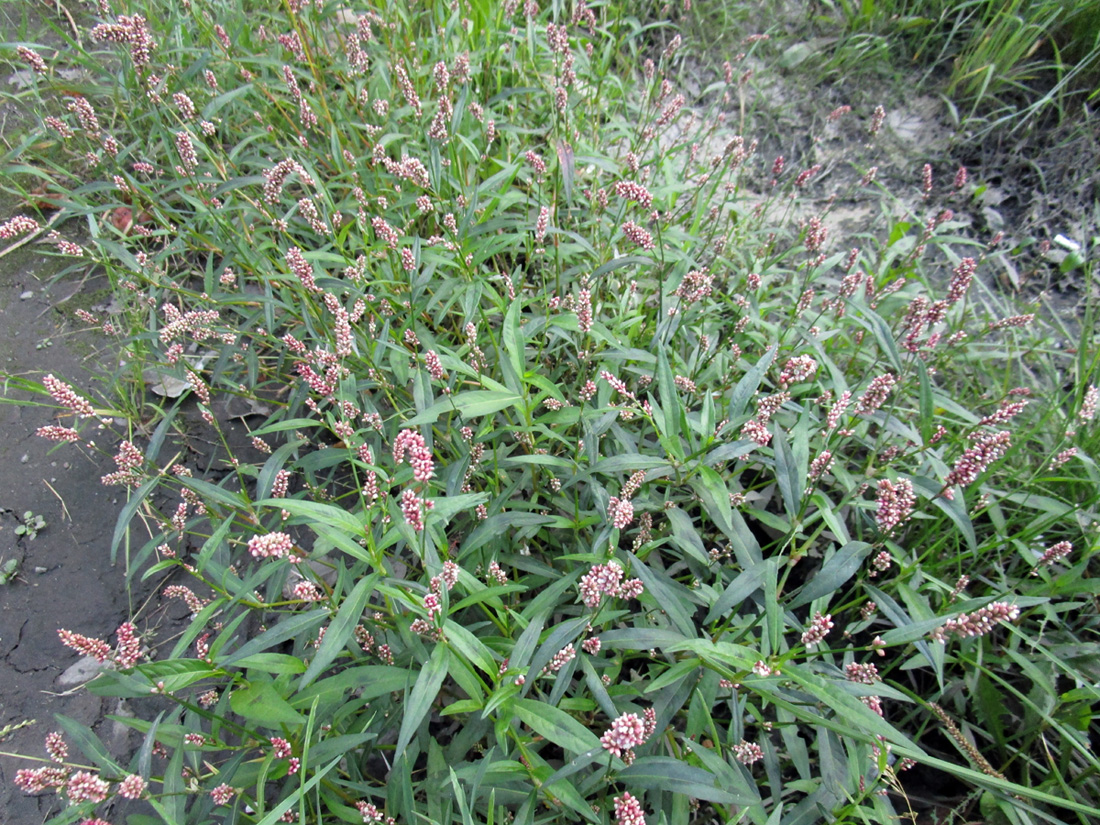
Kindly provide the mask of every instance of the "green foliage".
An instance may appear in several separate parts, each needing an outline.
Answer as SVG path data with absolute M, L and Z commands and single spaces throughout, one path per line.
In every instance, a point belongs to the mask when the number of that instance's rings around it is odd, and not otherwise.
M 827 5 L 837 12 L 850 36 L 840 44 L 840 54 L 864 53 L 866 37 L 885 39 L 927 69 L 926 78 L 935 71 L 950 70 L 944 90 L 970 117 L 991 117 L 994 124 L 1011 123 L 1015 129 L 1030 123 L 1038 115 L 1056 111 L 1061 118 L 1076 98 L 1094 98 L 1100 81 L 1100 13 L 1092 0 L 1012 0 L 1008 3 L 979 0 L 942 0 L 914 2 L 907 0 L 837 0 Z
M 908 811 L 906 769 L 915 762 L 954 775 L 982 806 L 1024 823 L 1089 817 L 1100 789 L 1087 734 L 1095 716 L 1097 495 L 1096 355 L 1055 351 L 1030 316 L 988 311 L 977 271 L 990 248 L 958 237 L 949 214 L 910 214 L 854 252 L 828 249 L 831 199 L 813 170 L 782 170 L 721 123 L 740 88 L 734 66 L 687 106 L 670 79 L 681 40 L 649 41 L 645 22 L 604 6 L 572 20 L 558 3 L 529 15 L 515 3 L 376 3 L 354 15 L 333 5 L 240 11 L 199 1 L 145 7 L 150 46 L 133 16 L 72 45 L 85 67 L 121 54 L 124 68 L 85 89 L 100 126 L 79 110 L 43 126 L 13 176 L 49 151 L 63 160 L 34 167 L 65 202 L 58 252 L 110 274 L 120 314 L 87 322 L 113 335 L 131 368 L 106 406 L 131 422 L 109 482 L 131 490 L 111 546 L 127 548 L 129 576 L 170 576 L 162 597 L 183 599 L 193 614 L 185 633 L 141 653 L 121 627 L 115 665 L 88 685 L 98 695 L 168 701 L 157 719 L 121 719 L 145 737 L 140 751 L 117 764 L 88 729 L 64 717 L 58 723 L 116 794 L 137 774 L 160 821 L 174 823 L 299 821 L 628 822 L 636 803 L 652 821 L 888 821 Z M 49 438 L 105 441 L 84 401 L 49 378 L 42 387 L 75 421 Z M 25 97 L 56 108 L 57 68 L 49 66 Z M 56 820 L 94 814 L 97 792 Z M 874 149 L 858 147 L 849 162 L 866 170 Z M 53 775 L 22 773 L 23 787 L 35 788 Z M 145 398 L 144 381 L 179 401 Z M 89 652 L 96 641 L 68 636 L 65 644 Z M 642 71 L 614 73 L 634 53 Z
M 47 527 L 45 520 L 41 515 L 37 515 L 30 511 L 24 511 L 22 518 L 22 523 L 18 525 L 14 528 L 15 535 L 25 537 L 29 540 L 35 539 L 38 533 Z

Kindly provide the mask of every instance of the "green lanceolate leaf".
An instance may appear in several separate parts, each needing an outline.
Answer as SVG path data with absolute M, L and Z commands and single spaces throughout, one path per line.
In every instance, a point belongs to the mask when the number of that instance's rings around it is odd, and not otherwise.
M 515 712 L 524 723 L 537 733 L 571 753 L 582 754 L 600 747 L 599 739 L 586 727 L 567 713 L 546 703 L 527 699 L 519 699 L 513 705 Z
M 420 672 L 404 705 L 404 711 L 397 743 L 392 757 L 394 762 L 399 761 L 410 741 L 428 715 L 437 697 L 442 684 L 447 675 L 448 660 L 446 647 L 438 643 L 433 650 L 431 656 Z
M 277 729 L 283 725 L 298 725 L 306 723 L 306 718 L 292 707 L 270 681 L 257 680 L 232 692 L 230 699 L 230 706 L 233 712 L 265 727 Z
M 717 778 L 707 770 L 689 765 L 679 759 L 661 756 L 640 757 L 631 765 L 619 773 L 619 778 L 631 786 L 649 790 L 657 790 L 680 794 L 715 803 L 741 805 L 750 804 L 753 800 L 746 795 L 733 792 L 730 788 L 717 788 Z
M 326 667 L 330 665 L 353 637 L 355 630 L 361 619 L 365 607 L 373 592 L 379 577 L 377 572 L 360 580 L 349 594 L 343 599 L 339 612 L 326 629 L 324 639 L 298 684 L 298 691 L 308 687 Z

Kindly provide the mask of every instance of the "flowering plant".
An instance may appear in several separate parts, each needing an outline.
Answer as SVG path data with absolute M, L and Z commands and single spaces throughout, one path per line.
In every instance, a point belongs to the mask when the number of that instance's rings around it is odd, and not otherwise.
M 984 763 L 921 736 L 933 720 L 969 717 L 969 684 L 1026 697 L 1012 661 L 1041 658 L 1029 629 L 1055 620 L 1067 575 L 1083 576 L 1095 547 L 1096 489 L 1045 470 L 1066 449 L 1095 476 L 1095 364 L 1083 361 L 1046 422 L 1026 424 L 1029 389 L 1004 376 L 975 390 L 973 375 L 1028 338 L 1024 315 L 990 322 L 969 299 L 992 239 L 950 245 L 951 216 L 939 209 L 864 249 L 830 250 L 828 205 L 801 221 L 786 206 L 824 193 L 816 165 L 789 170 L 725 128 L 722 112 L 748 79 L 728 63 L 693 108 L 677 90 L 679 36 L 644 62 L 636 89 L 616 72 L 616 44 L 633 30 L 613 6 L 463 3 L 373 4 L 363 12 L 320 2 L 233 16 L 219 5 L 193 0 L 185 26 L 162 30 L 158 17 L 102 6 L 91 40 L 124 55 L 116 135 L 103 125 L 106 101 L 75 97 L 42 124 L 79 174 L 103 183 L 78 192 L 92 236 L 52 235 L 59 252 L 106 269 L 124 311 L 84 322 L 113 336 L 134 368 L 172 377 L 188 390 L 166 408 L 93 400 L 51 375 L 43 382 L 65 419 L 42 436 L 87 449 L 89 423 L 127 411 L 132 425 L 104 482 L 129 490 L 114 548 L 140 510 L 155 534 L 130 556 L 130 574 L 165 578 L 161 597 L 185 602 L 192 621 L 172 646 L 143 647 L 140 615 L 119 629 L 117 646 L 64 629 L 60 642 L 113 665 L 87 686 L 101 695 L 162 698 L 168 711 L 124 721 L 146 737 L 128 764 L 90 746 L 97 773 L 75 769 L 55 736 L 50 763 L 19 773 L 27 792 L 58 791 L 90 818 L 111 797 L 144 800 L 164 822 L 414 821 L 618 822 L 888 820 L 907 808 L 905 767 L 945 770 L 1006 809 L 1019 797 L 1039 811 L 1088 807 L 1048 784 L 1037 756 L 1021 767 L 1008 754 L 1027 732 L 981 730 Z M 1074 787 L 1094 792 L 1096 757 L 1082 750 L 1080 730 L 1060 721 L 1054 729 L 1082 766 Z M 166 454 L 202 438 L 220 445 L 209 467 Z M 243 439 L 230 404 L 257 410 Z M 66 718 L 62 733 L 87 746 L 95 737 Z M 36 220 L 17 216 L 0 233 L 35 232 Z M 874 177 L 860 153 L 851 193 Z M 865 113 L 867 140 L 882 128 L 882 110 Z M 104 219 L 125 207 L 133 220 L 123 227 Z M 951 721 L 945 741 L 970 742 Z

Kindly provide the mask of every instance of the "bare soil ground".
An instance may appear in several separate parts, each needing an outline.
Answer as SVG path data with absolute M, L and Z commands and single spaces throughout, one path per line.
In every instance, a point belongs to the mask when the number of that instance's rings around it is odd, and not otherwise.
M 107 721 L 107 714 L 128 712 L 126 708 L 76 689 L 75 673 L 61 678 L 78 657 L 58 643 L 58 627 L 107 639 L 132 613 L 121 565 L 111 566 L 108 551 L 120 503 L 118 489 L 100 486 L 98 477 L 114 469 L 110 456 L 66 447 L 50 452 L 54 444 L 34 435 L 38 427 L 56 423 L 53 407 L 2 405 L 0 416 L 0 556 L 18 561 L 19 575 L 0 589 L 0 729 L 13 728 L 0 742 L 1 751 L 44 757 L 43 736 L 57 727 L 51 714 L 62 713 L 94 728 L 117 754 L 125 754 L 130 745 L 126 730 Z M 30 250 L 0 260 L 0 368 L 6 375 L 40 375 L 51 372 L 85 386 L 93 382 L 85 352 L 75 346 L 63 310 L 57 309 L 81 284 L 61 282 L 55 289 L 46 290 L 52 264 Z M 30 763 L 4 754 L 0 758 L 0 821 L 13 825 L 45 821 L 54 796 L 26 797 L 13 786 L 14 771 Z M 43 517 L 47 526 L 32 539 L 14 533 L 26 510 Z

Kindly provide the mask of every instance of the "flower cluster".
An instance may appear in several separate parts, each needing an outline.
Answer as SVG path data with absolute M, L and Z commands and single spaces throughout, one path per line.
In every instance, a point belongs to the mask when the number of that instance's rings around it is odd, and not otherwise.
M 109 784 L 97 775 L 87 771 L 78 771 L 71 776 L 65 786 L 66 794 L 71 803 L 89 802 L 98 803 L 106 799 L 109 789 Z
M 631 242 L 645 250 L 652 250 L 656 248 L 655 243 L 650 233 L 632 221 L 627 221 L 622 224 L 621 229 L 623 233 Z
M 60 627 L 57 632 L 60 640 L 64 645 L 84 655 L 93 657 L 100 663 L 107 661 L 111 656 L 111 648 L 106 642 L 67 630 Z
M 640 579 L 623 580 L 623 569 L 615 560 L 602 564 L 594 565 L 581 580 L 578 587 L 583 603 L 591 609 L 598 606 L 603 595 L 622 598 L 637 598 L 645 589 Z
M 810 481 L 815 481 L 831 468 L 834 462 L 834 458 L 832 452 L 828 450 L 824 450 L 814 458 L 810 465 L 808 473 L 808 477 Z
M 46 74 L 48 69 L 44 61 L 40 55 L 32 49 L 25 46 L 21 45 L 17 47 L 17 53 L 21 60 L 28 64 L 34 72 L 41 74 Z
M 408 452 L 408 462 L 413 468 L 414 479 L 419 482 L 428 482 L 434 475 L 434 464 L 431 451 L 427 449 L 425 440 L 416 430 L 406 429 L 401 431 L 395 439 L 393 445 L 393 459 L 396 464 L 403 463 Z
M 163 592 L 164 598 L 178 598 L 183 600 L 193 615 L 199 613 L 205 606 L 208 602 L 197 595 L 190 588 L 180 585 L 168 585 Z
M 612 522 L 612 526 L 617 529 L 623 529 L 627 527 L 633 519 L 634 513 L 633 503 L 627 498 L 623 498 L 611 497 L 609 501 L 608 516 Z
M 644 186 L 635 182 L 627 181 L 618 181 L 615 186 L 616 194 L 624 200 L 637 202 L 641 208 L 648 210 L 652 205 L 652 195 Z
M 68 757 L 68 747 L 61 733 L 57 731 L 46 734 L 45 741 L 45 748 L 51 760 L 59 764 L 64 762 Z
M 854 410 L 852 415 L 868 415 L 880 408 L 893 388 L 897 383 L 896 377 L 888 372 L 873 379 L 868 387 L 860 398 Z
M 850 681 L 870 685 L 880 680 L 878 669 L 873 663 L 866 663 L 866 664 L 851 662 L 845 666 L 845 672 L 846 678 Z
M 293 540 L 288 534 L 281 532 L 273 532 L 268 534 L 253 536 L 248 543 L 248 548 L 253 557 L 260 559 L 265 558 L 286 558 L 292 554 L 294 546 Z
M 785 387 L 790 384 L 810 380 L 818 370 L 818 362 L 809 355 L 794 356 L 786 362 L 779 377 L 778 382 L 781 387 Z
M 743 739 L 738 743 L 733 746 L 734 757 L 741 763 L 745 765 L 750 765 L 764 758 L 764 754 L 762 749 L 758 743 L 751 743 Z
M 876 522 L 884 535 L 889 535 L 899 526 L 909 520 L 916 500 L 912 482 L 907 479 L 899 479 L 896 483 L 886 479 L 881 479 L 878 484 Z
M 273 205 L 277 203 L 282 193 L 286 180 L 292 174 L 297 174 L 299 179 L 304 185 L 313 186 L 314 182 L 312 178 L 304 168 L 297 161 L 288 158 L 281 161 L 273 167 L 264 170 L 263 175 L 265 182 L 263 193 L 263 198 L 266 203 Z
M 324 594 L 320 588 L 312 581 L 304 580 L 293 586 L 292 593 L 295 599 L 308 602 L 319 601 L 324 598 Z
M 298 247 L 292 247 L 285 254 L 285 259 L 288 267 L 306 289 L 312 292 L 318 292 L 322 291 L 315 281 L 312 265 L 306 261 L 302 252 Z
M 945 642 L 948 636 L 953 634 L 962 638 L 974 637 L 987 634 L 1000 622 L 1008 622 L 1015 621 L 1019 616 L 1019 608 L 1005 602 L 994 602 L 970 614 L 961 614 L 957 617 L 949 620 L 942 626 L 932 632 L 931 637 L 934 641 Z
M 822 614 L 819 610 L 815 615 L 810 626 L 801 636 L 801 642 L 808 648 L 812 648 L 821 643 L 825 638 L 834 625 L 830 614 Z
M 115 23 L 102 23 L 93 28 L 91 34 L 94 39 L 110 42 L 126 44 L 130 47 L 131 58 L 136 69 L 141 70 L 150 64 L 152 50 L 157 46 L 149 31 L 145 18 L 140 15 L 127 16 L 121 14 Z
M 954 485 L 966 486 L 974 482 L 990 465 L 1004 456 L 1011 444 L 1011 435 L 1007 430 L 992 434 L 978 434 L 974 444 L 964 452 L 945 479 L 945 497 L 951 497 L 949 488 Z
M 119 626 L 116 632 L 117 644 L 115 657 L 120 668 L 127 669 L 137 664 L 141 657 L 141 643 L 135 625 L 130 622 L 126 622 Z
M 396 825 L 395 817 L 388 817 L 376 806 L 372 803 L 364 801 L 357 801 L 356 807 L 365 825 Z
M 70 385 L 56 378 L 51 373 L 43 378 L 43 384 L 52 397 L 59 403 L 83 417 L 92 417 L 95 413 L 91 403 L 76 393 Z
M 644 719 L 633 713 L 626 713 L 615 719 L 607 731 L 600 738 L 602 747 L 616 757 L 620 757 L 629 765 L 634 759 L 633 749 L 645 743 L 654 732 L 656 727 L 656 712 L 651 708 L 644 711 Z
M 1067 557 L 1073 550 L 1073 546 L 1071 542 L 1067 541 L 1062 541 L 1050 546 L 1041 556 L 1038 561 L 1038 565 L 1043 565 L 1050 566 L 1059 561 Z M 1038 570 L 1033 570 L 1031 575 L 1038 575 Z
M 17 216 L 0 225 L 0 239 L 6 240 L 35 231 L 39 229 L 39 222 L 27 216 Z
M 228 805 L 238 791 L 224 782 L 210 791 L 211 798 L 215 806 L 221 806 Z
M 117 790 L 119 795 L 125 799 L 135 800 L 141 798 L 144 794 L 147 787 L 147 782 L 140 774 L 128 774 L 119 784 Z
M 19 769 L 16 773 L 14 780 L 15 785 L 26 794 L 35 794 L 46 790 L 59 788 L 64 786 L 70 773 L 67 768 L 51 765 L 46 765 L 35 769 Z
M 1098 401 L 1100 401 L 1100 389 L 1096 386 L 1090 386 L 1086 392 L 1083 399 L 1081 408 L 1078 415 L 1079 419 L 1084 423 L 1090 422 L 1095 418 L 1098 405 Z
M 273 750 L 273 755 L 277 758 L 289 758 L 292 754 L 292 748 L 289 741 L 281 737 L 274 737 L 269 740 Z
M 685 304 L 693 304 L 711 295 L 713 291 L 714 275 L 706 270 L 692 270 L 686 274 L 674 293 L 683 300 Z
M 37 428 L 36 435 L 51 441 L 60 442 L 75 442 L 80 440 L 80 434 L 74 429 L 56 425 L 48 425 Z
M 434 502 L 423 498 L 417 495 L 416 491 L 407 487 L 402 493 L 400 503 L 400 508 L 406 521 L 414 531 L 419 532 L 424 530 L 423 516 L 425 511 L 434 508 Z
M 645 825 L 645 814 L 640 802 L 628 792 L 624 792 L 622 795 L 613 799 L 614 808 L 617 825 Z
M 556 653 L 551 659 L 542 672 L 556 673 L 570 661 L 576 657 L 576 653 L 574 645 L 570 643 Z

